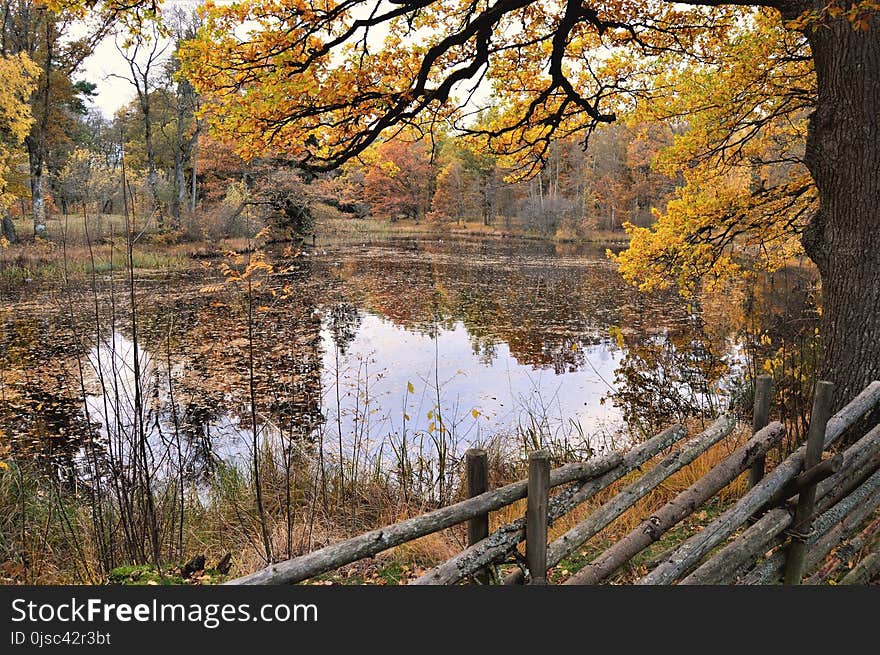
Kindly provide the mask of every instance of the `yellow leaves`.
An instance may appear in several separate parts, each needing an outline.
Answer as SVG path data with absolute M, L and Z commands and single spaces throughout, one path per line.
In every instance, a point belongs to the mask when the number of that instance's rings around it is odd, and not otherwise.
M 268 279 L 275 271 L 274 267 L 267 260 L 264 252 L 258 250 L 246 256 L 232 251 L 225 252 L 226 261 L 221 262 L 217 268 L 224 277 L 223 282 L 204 285 L 199 288 L 199 292 L 205 294 L 214 294 L 231 287 L 236 288 L 240 291 L 250 293 L 261 288 Z M 259 311 L 269 311 L 269 306 L 261 305 L 254 308 Z M 278 296 L 274 289 L 267 289 L 268 295 L 274 298 Z M 216 301 L 210 305 L 217 307 L 225 306 L 222 302 Z
M 293 158 L 327 158 L 346 145 L 380 115 L 399 102 L 414 100 L 406 95 L 414 83 L 425 48 L 412 34 L 405 42 L 395 31 L 395 22 L 390 23 L 385 48 L 369 39 L 375 50 L 366 51 L 356 42 L 341 44 L 326 54 L 322 49 L 326 41 L 345 33 L 356 18 L 350 7 L 340 10 L 331 2 L 319 10 L 314 3 L 303 0 L 254 0 L 232 4 L 209 4 L 204 11 L 205 23 L 196 39 L 186 44 L 181 51 L 182 72 L 206 99 L 203 115 L 216 133 L 234 139 L 238 153 L 246 159 L 279 152 Z M 333 15 L 332 21 L 326 22 L 327 11 Z
M 407 385 L 407 389 L 408 393 L 412 394 L 415 393 L 415 389 L 413 384 L 411 383 L 413 382 L 408 382 Z
M 36 79 L 39 75 L 39 69 L 25 54 L 0 56 L 0 126 L 5 139 L 16 145 L 22 142 L 29 130 L 33 120 L 30 114 L 29 103 L 30 96 L 36 84 Z
M 471 410 L 471 414 L 472 416 L 475 420 L 478 419 L 481 414 L 476 408 L 475 408 Z
M 30 129 L 33 121 L 30 110 L 30 96 L 36 85 L 36 81 L 39 75 L 39 69 L 25 54 L 0 56 L 0 206 L 8 207 L 14 199 L 7 189 L 7 176 L 10 170 L 10 160 L 12 156 L 12 148 L 21 144 Z
M 265 258 L 265 253 L 260 252 L 256 252 L 251 257 L 245 269 L 241 274 L 241 279 L 247 279 L 261 273 L 270 274 L 274 271 L 272 265 L 267 262 Z
M 624 336 L 622 330 L 616 326 L 612 326 L 608 328 L 609 335 L 613 338 L 616 344 L 619 348 L 625 348 L 625 343 Z
M 389 160 L 386 160 L 379 163 L 379 166 L 384 173 L 389 177 L 394 177 L 400 172 L 400 168 L 394 162 Z
M 1 458 L 7 457 L 11 449 L 11 447 L 7 444 L 0 443 L 0 471 L 7 470 L 9 469 L 9 464 Z M 1 428 L 0 431 L 0 438 L 2 438 L 4 434 Z
M 625 226 L 631 237 L 630 248 L 615 258 L 625 279 L 645 290 L 675 286 L 685 295 L 693 295 L 699 286 L 710 287 L 750 269 L 775 270 L 802 250 L 795 230 L 810 214 L 818 196 L 807 171 L 796 155 L 805 140 L 807 114 L 805 100 L 792 101 L 789 91 L 793 83 L 808 92 L 815 87 L 815 78 L 807 59 L 782 56 L 804 47 L 771 13 L 757 12 L 741 28 L 730 33 L 730 42 L 713 50 L 704 65 L 672 66 L 659 78 L 668 91 L 641 105 L 635 117 L 649 122 L 687 115 L 687 121 L 670 146 L 660 152 L 652 167 L 682 183 L 650 229 Z
M 211 285 L 206 285 L 199 288 L 199 292 L 206 294 L 212 294 L 218 292 L 224 288 L 224 284 L 213 284 Z

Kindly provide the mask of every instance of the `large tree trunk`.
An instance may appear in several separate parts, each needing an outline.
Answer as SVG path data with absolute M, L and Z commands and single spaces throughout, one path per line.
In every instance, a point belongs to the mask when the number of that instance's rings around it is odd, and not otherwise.
M 812 49 L 818 83 L 817 107 L 810 119 L 806 150 L 806 162 L 819 189 L 820 207 L 803 237 L 804 248 L 820 271 L 822 286 L 822 355 L 818 378 L 834 381 L 837 406 L 854 396 L 870 382 L 880 378 L 880 231 L 880 57 L 880 15 L 875 15 L 867 31 L 855 30 L 846 19 L 836 20 L 806 34 Z
M 174 158 L 174 186 L 171 207 L 171 213 L 174 223 L 179 226 L 181 218 L 181 208 L 185 200 L 186 190 L 183 166 L 182 139 L 182 131 L 179 126 L 177 132 L 177 141 L 175 145 Z M 178 127 L 181 122 L 178 119 Z
M 193 139 L 191 162 L 191 186 L 190 209 L 193 213 L 196 211 L 197 201 L 197 190 L 198 138 L 201 128 L 200 120 L 196 122 L 196 130 Z
M 176 225 L 180 225 L 181 211 L 186 199 L 186 188 L 184 170 L 184 161 L 188 153 L 190 146 L 185 137 L 185 123 L 187 119 L 186 106 L 185 102 L 187 97 L 188 83 L 184 81 L 180 81 L 177 86 L 176 106 L 176 136 L 174 154 L 174 190 L 171 209 L 172 216 Z

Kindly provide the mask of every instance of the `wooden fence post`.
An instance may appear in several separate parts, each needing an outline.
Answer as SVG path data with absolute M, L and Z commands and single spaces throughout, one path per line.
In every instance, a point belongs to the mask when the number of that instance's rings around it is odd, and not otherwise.
M 754 402 L 752 429 L 753 435 L 766 426 L 769 421 L 769 412 L 771 401 L 771 375 L 762 374 L 755 379 Z M 765 455 L 761 454 L 751 466 L 749 477 L 749 488 L 753 487 L 763 478 L 765 470 Z
M 466 488 L 468 498 L 472 498 L 488 491 L 488 459 L 486 450 L 473 448 L 466 451 L 465 456 L 466 460 L 467 490 Z M 485 538 L 489 535 L 489 516 L 488 512 L 469 519 L 467 530 L 468 546 L 472 546 Z M 488 569 L 482 569 L 474 573 L 474 579 L 481 584 L 488 584 L 490 577 Z
M 549 454 L 544 449 L 529 454 L 529 468 L 526 525 L 526 559 L 530 577 L 530 584 L 540 585 L 547 584 L 547 541 L 550 465 Z
M 800 490 L 795 515 L 790 532 L 791 540 L 786 552 L 784 585 L 799 585 L 802 581 L 806 548 L 806 540 L 813 521 L 816 495 L 816 484 L 814 483 Z M 830 416 L 834 383 L 818 380 L 811 415 L 803 467 L 805 471 L 820 463 L 824 446 L 826 426 Z

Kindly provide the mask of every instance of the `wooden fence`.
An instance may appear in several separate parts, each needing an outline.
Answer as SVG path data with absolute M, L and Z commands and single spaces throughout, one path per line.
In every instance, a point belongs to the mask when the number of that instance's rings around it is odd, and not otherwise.
M 832 551 L 858 552 L 873 542 L 875 550 L 843 577 L 842 582 L 862 584 L 880 575 L 880 554 L 876 551 L 880 519 L 861 529 L 880 504 L 880 423 L 869 430 L 843 451 L 824 459 L 822 454 L 853 429 L 862 426 L 880 404 L 880 381 L 873 382 L 834 416 L 830 412 L 833 384 L 821 380 L 817 386 L 806 443 L 767 472 L 765 454 L 780 444 L 786 431 L 781 423 L 769 421 L 771 377 L 757 377 L 751 437 L 707 473 L 566 580 L 563 584 L 596 584 L 605 581 L 629 561 L 702 506 L 743 473 L 749 471 L 749 491 L 697 533 L 654 560 L 655 567 L 636 584 L 716 584 L 821 583 L 835 572 L 835 561 L 825 561 Z M 476 583 L 547 584 L 547 571 L 561 562 L 671 476 L 731 433 L 737 423 L 731 415 L 723 415 L 705 430 L 690 438 L 682 425 L 673 426 L 624 453 L 617 452 L 550 470 L 549 454 L 540 450 L 529 455 L 529 478 L 490 491 L 486 451 L 470 449 L 466 454 L 468 499 L 275 564 L 226 584 L 289 584 L 301 582 L 388 549 L 459 524 L 467 523 L 468 548 L 409 583 L 427 585 L 454 584 L 466 578 Z M 548 526 L 665 451 L 669 453 L 559 537 L 548 544 Z M 524 516 L 489 533 L 489 513 L 525 498 L 528 506 Z M 496 565 L 513 557 L 521 566 L 501 579 Z M 525 540 L 525 558 L 517 549 Z

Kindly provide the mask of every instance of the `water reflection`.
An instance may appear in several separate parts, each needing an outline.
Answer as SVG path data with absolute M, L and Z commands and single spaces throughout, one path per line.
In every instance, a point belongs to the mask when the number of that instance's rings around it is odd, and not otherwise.
M 3 429 L 24 444 L 48 439 L 57 454 L 63 433 L 69 450 L 84 452 L 82 440 L 97 435 L 100 446 L 122 459 L 140 430 L 148 438 L 157 470 L 168 462 L 196 477 L 210 472 L 218 461 L 247 461 L 254 428 L 263 440 L 320 451 L 332 457 L 376 459 L 398 451 L 408 439 L 429 451 L 462 449 L 500 436 L 528 450 L 549 441 L 580 452 L 603 450 L 731 399 L 738 367 L 768 353 L 767 338 L 775 345 L 792 321 L 811 332 L 808 295 L 786 294 L 785 288 L 810 289 L 808 280 L 798 274 L 752 293 L 751 309 L 732 293 L 715 305 L 689 306 L 672 293 L 648 296 L 625 287 L 600 249 L 525 242 L 400 240 L 315 253 L 293 259 L 275 252 L 276 274 L 248 299 L 239 290 L 220 284 L 207 292 L 204 274 L 139 282 L 139 389 L 135 389 L 132 332 L 125 304 L 109 282 L 100 288 L 98 314 L 85 288 L 66 309 L 51 294 L 7 304 L 0 350 L 3 392 L 0 413 Z M 785 298 L 787 321 L 779 319 L 779 297 Z M 78 377 L 82 364 L 85 401 Z
M 438 405 L 448 411 L 446 420 L 451 436 L 468 444 L 480 443 L 502 431 L 512 436 L 525 429 L 544 428 L 540 436 L 567 437 L 575 424 L 579 435 L 611 438 L 619 432 L 621 412 L 609 403 L 603 404 L 601 399 L 609 393 L 620 353 L 604 344 L 571 345 L 569 354 L 561 351 L 547 352 L 548 365 L 520 362 L 510 344 L 500 340 L 476 341 L 462 321 L 448 321 L 429 332 L 405 329 L 385 318 L 364 312 L 357 335 L 348 343 L 346 353 L 336 360 L 332 331 L 324 332 L 324 389 L 335 393 L 337 362 L 343 399 L 342 434 L 354 434 L 357 419 L 370 421 L 367 433 L 373 441 L 386 434 L 401 434 L 405 426 L 413 432 L 427 432 L 437 428 L 435 416 Z M 354 413 L 358 393 L 368 406 L 367 412 Z M 327 407 L 332 423 L 336 409 Z M 487 342 L 492 348 L 487 355 Z

